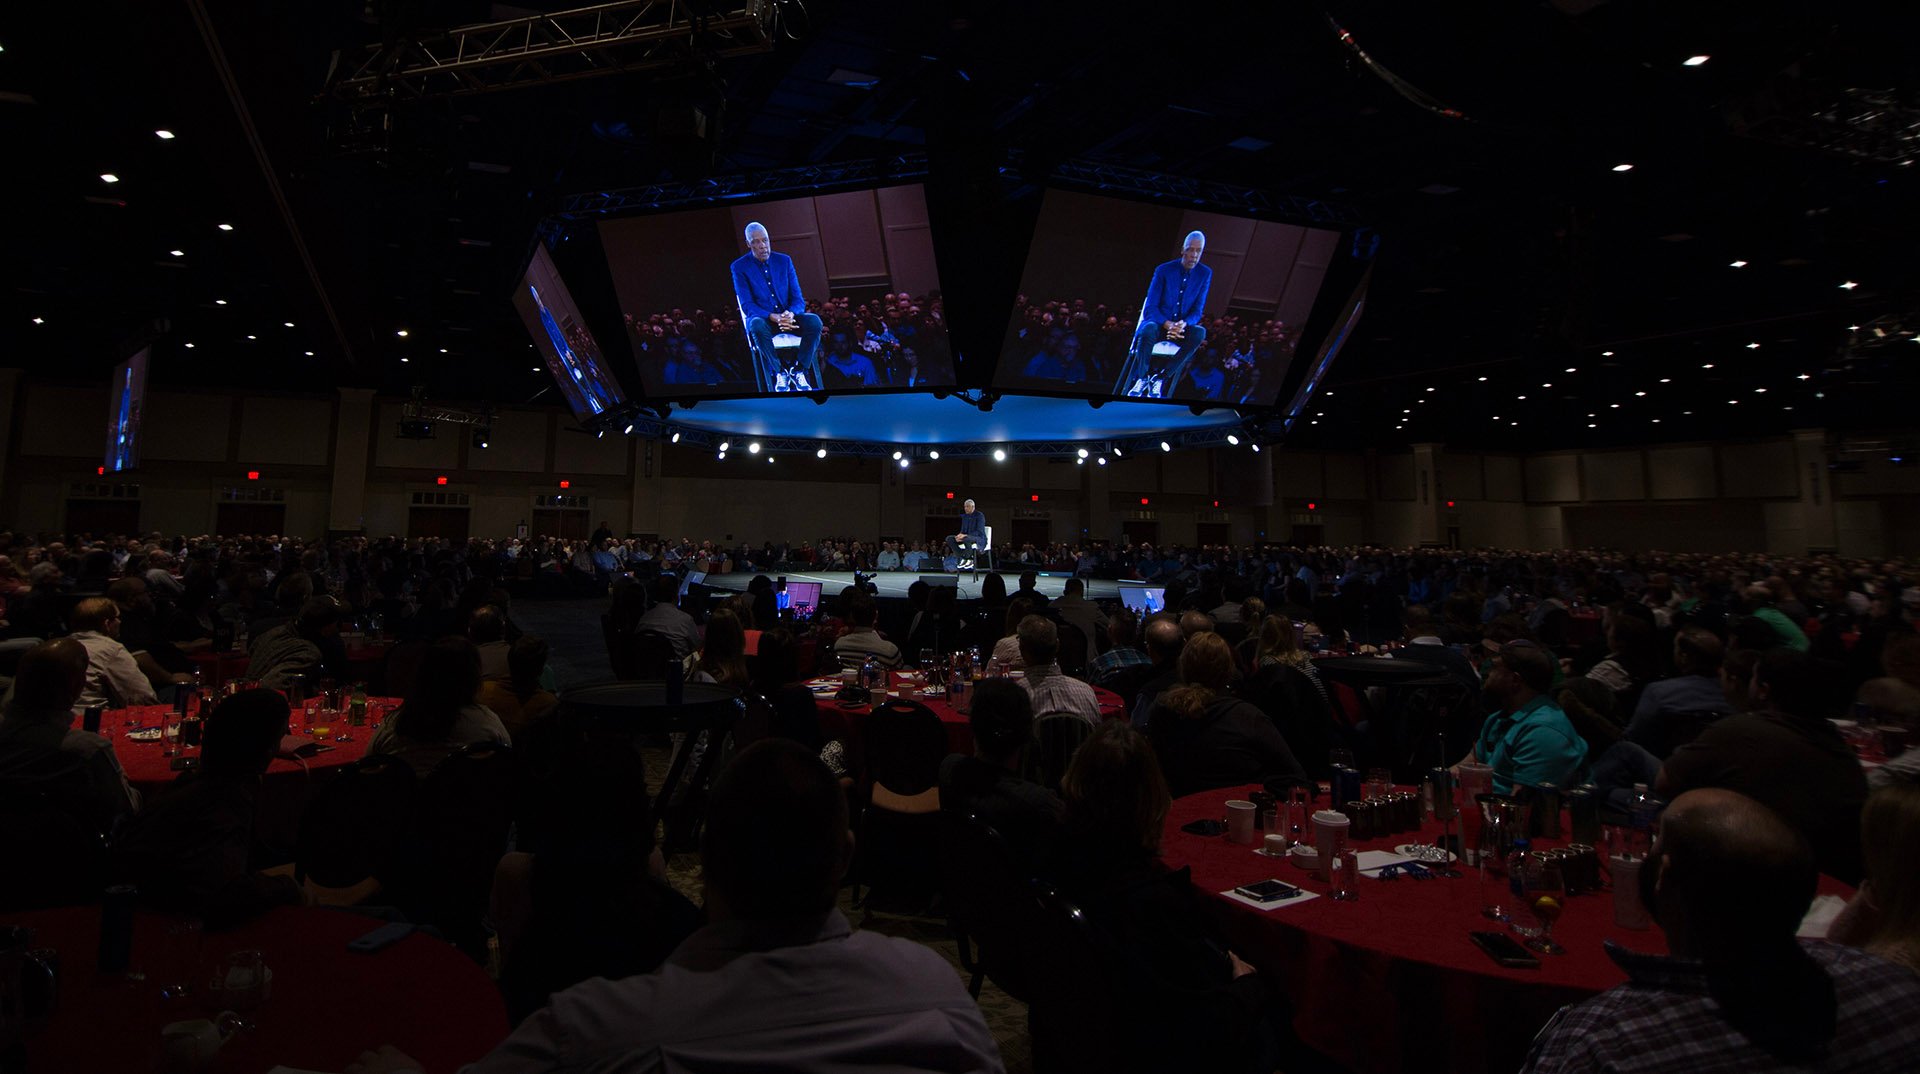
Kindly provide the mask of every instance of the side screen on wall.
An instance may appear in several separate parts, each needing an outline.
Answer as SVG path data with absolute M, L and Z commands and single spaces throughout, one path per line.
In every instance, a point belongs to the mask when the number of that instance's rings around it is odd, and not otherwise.
M 904 185 L 603 221 L 600 234 L 644 389 L 650 395 L 669 398 L 951 387 L 955 378 L 924 188 Z
M 544 246 L 539 244 L 514 296 L 514 305 L 523 318 L 535 346 L 554 377 L 565 401 L 576 417 L 584 419 L 607 413 L 625 402 L 625 397 Z
M 149 351 L 143 349 L 115 368 L 109 391 L 104 466 L 108 473 L 122 472 L 138 467 L 140 454 L 140 434 L 144 410 Z
M 1284 382 L 1302 331 L 1342 239 L 1338 231 L 1051 189 L 1045 196 L 994 381 L 1003 390 L 1233 405 L 1271 405 Z

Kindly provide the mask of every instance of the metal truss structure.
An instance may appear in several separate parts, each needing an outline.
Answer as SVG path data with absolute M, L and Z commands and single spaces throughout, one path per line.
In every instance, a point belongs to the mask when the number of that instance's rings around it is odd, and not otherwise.
M 454 28 L 434 36 L 410 35 L 367 50 L 336 68 L 346 72 L 328 85 L 333 94 L 351 102 L 371 104 L 393 100 L 482 93 L 704 61 L 709 58 L 764 52 L 772 49 L 774 0 L 735 0 L 713 4 L 674 0 L 619 0 L 561 11 Z
M 1278 194 L 1248 186 L 1175 176 L 1114 165 L 1084 162 L 1067 162 L 1055 167 L 1048 180 L 1092 189 L 1178 200 L 1210 210 L 1263 216 L 1329 227 L 1359 227 L 1366 223 L 1352 208 L 1320 199 Z
M 728 176 L 566 195 L 548 221 L 577 221 L 629 212 L 701 205 L 794 192 L 920 179 L 929 173 L 925 154 L 913 153 L 883 158 L 808 165 Z
M 493 413 L 485 411 L 473 411 L 437 406 L 415 399 L 402 404 L 401 419 L 408 421 L 421 421 L 486 428 L 492 425 Z

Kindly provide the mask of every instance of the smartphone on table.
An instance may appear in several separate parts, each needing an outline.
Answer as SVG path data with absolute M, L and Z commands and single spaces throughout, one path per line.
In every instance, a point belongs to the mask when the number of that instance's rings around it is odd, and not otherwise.
M 1297 897 L 1302 893 L 1302 889 L 1275 879 L 1269 879 L 1252 884 L 1240 886 L 1233 889 L 1235 894 L 1260 902 L 1280 901 Z

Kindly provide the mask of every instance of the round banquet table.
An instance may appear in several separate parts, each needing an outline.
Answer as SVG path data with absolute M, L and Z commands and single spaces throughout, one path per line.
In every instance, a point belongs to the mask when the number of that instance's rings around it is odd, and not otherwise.
M 256 833 L 268 847 L 292 848 L 300 814 L 316 789 L 339 771 L 363 758 L 379 722 L 401 704 L 397 698 L 368 698 L 368 725 L 347 729 L 343 720 L 323 725 L 330 728 L 329 739 L 321 744 L 333 748 L 303 760 L 273 759 L 263 780 L 257 806 Z M 171 706 L 159 705 L 110 710 L 103 715 L 100 733 L 109 739 L 130 783 L 147 799 L 163 791 L 179 777 L 161 741 L 138 741 L 128 737 L 129 732 L 158 728 Z M 300 711 L 291 718 L 292 735 L 313 737 L 311 727 Z M 352 736 L 343 742 L 335 737 L 344 729 Z M 181 751 L 192 756 L 200 751 L 193 749 Z
M 889 686 L 899 689 L 901 698 L 923 704 L 937 715 L 946 730 L 950 752 L 971 756 L 973 749 L 969 717 L 949 703 L 942 690 L 939 697 L 923 695 L 924 681 L 914 672 L 890 672 Z M 842 683 L 838 677 L 812 679 L 808 685 L 814 690 L 822 731 L 831 739 L 841 728 L 856 738 L 860 735 L 862 726 L 872 714 L 872 705 L 844 705 L 833 698 Z M 1116 719 L 1125 717 L 1125 703 L 1119 695 L 1099 687 L 1093 687 L 1103 719 Z
M 451 1071 L 484 1055 L 509 1032 L 503 1000 L 484 970 L 452 946 L 417 932 L 373 954 L 348 951 L 348 942 L 384 924 L 374 918 L 310 907 L 281 907 L 229 931 L 206 934 L 182 927 L 186 919 L 143 911 L 136 912 L 131 972 L 108 974 L 95 970 L 101 915 L 99 907 L 80 907 L 0 916 L 0 923 L 32 928 L 35 946 L 58 950 L 60 970 L 55 1010 L 47 1024 L 27 1037 L 27 1070 L 152 1072 L 161 1069 L 160 1028 L 170 1022 L 213 1017 L 219 1010 L 207 1005 L 208 983 L 229 952 L 258 948 L 272 974 L 270 997 L 249 1015 L 255 1029 L 233 1035 L 205 1070 L 209 1074 L 259 1074 L 278 1065 L 313 1071 L 340 1071 L 363 1050 L 391 1042 L 432 1072 Z M 178 999 L 162 999 L 163 985 L 184 981 L 189 992 Z M 421 1006 L 421 995 L 432 995 L 431 1009 Z
M 1176 800 L 1164 826 L 1161 857 L 1171 869 L 1187 867 L 1237 954 L 1276 977 L 1295 1006 L 1295 1028 L 1303 1040 L 1345 1066 L 1362 1071 L 1403 1070 L 1420 1063 L 1451 1071 L 1516 1070 L 1532 1038 L 1558 1008 L 1620 984 L 1626 976 L 1602 949 L 1605 939 L 1648 953 L 1665 953 L 1665 936 L 1656 928 L 1636 932 L 1614 925 L 1611 890 L 1570 896 L 1553 935 L 1567 953 L 1542 957 L 1539 970 L 1495 965 L 1468 937 L 1470 930 L 1506 930 L 1483 916 L 1477 871 L 1459 864 L 1462 878 L 1380 880 L 1363 871 L 1357 901 L 1339 903 L 1326 896 L 1330 886 L 1290 863 L 1256 853 L 1253 846 L 1183 832 L 1181 826 L 1197 819 L 1225 817 L 1224 803 L 1259 788 L 1204 791 Z M 1260 910 L 1217 893 L 1266 878 L 1277 878 L 1322 896 Z M 1391 850 L 1400 843 L 1434 841 L 1442 829 L 1428 817 L 1422 831 L 1358 841 L 1354 850 Z M 1819 892 L 1851 896 L 1850 887 L 1822 876 Z M 1538 847 L 1563 846 L 1565 841 L 1535 840 Z

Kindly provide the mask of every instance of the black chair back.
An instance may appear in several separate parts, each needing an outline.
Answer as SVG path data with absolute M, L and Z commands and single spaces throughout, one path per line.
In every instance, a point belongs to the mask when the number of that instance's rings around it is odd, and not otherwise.
M 636 645 L 636 635 L 626 626 L 620 623 L 609 613 L 602 613 L 601 620 L 603 639 L 607 652 L 610 666 L 616 678 L 623 680 L 640 679 L 639 660 Z
M 1255 674 L 1241 681 L 1234 689 L 1235 695 L 1257 706 L 1273 723 L 1310 776 L 1316 779 L 1331 778 L 1329 756 L 1336 743 L 1335 721 L 1332 710 L 1322 694 L 1304 672 L 1285 664 L 1275 664 L 1258 670 Z
M 1062 620 L 1057 623 L 1059 639 L 1058 661 L 1063 672 L 1071 676 L 1085 679 L 1088 662 L 1088 640 L 1086 634 L 1075 624 Z
M 569 690 L 561 705 L 561 714 L 568 722 L 602 738 L 640 738 L 676 734 L 684 736 L 657 791 L 652 814 L 665 822 L 667 852 L 694 849 L 703 819 L 705 798 L 723 755 L 726 741 L 745 709 L 739 697 L 728 687 L 704 683 L 684 683 L 680 704 L 668 705 L 666 684 L 657 680 L 626 683 L 606 683 Z M 691 748 L 704 732 L 706 747 Z
M 88 904 L 98 898 L 106 879 L 106 836 L 57 791 L 9 783 L 0 785 L 0 859 L 6 863 L 0 870 L 0 913 Z
M 465 745 L 442 760 L 420 783 L 412 829 L 415 846 L 401 905 L 418 919 L 439 926 L 451 941 L 473 955 L 484 951 L 483 919 L 495 870 L 506 849 L 515 806 L 516 777 L 514 752 L 505 745 L 490 742 Z
M 891 699 L 876 706 L 862 726 L 867 768 L 872 781 L 901 796 L 918 795 L 937 785 L 940 764 L 949 751 L 946 729 L 937 715 L 925 705 L 906 699 Z
M 678 659 L 670 638 L 655 632 L 643 631 L 634 635 L 633 643 L 632 678 L 643 680 L 659 681 L 665 678 L 668 665 Z
M 958 940 L 962 968 L 971 974 L 970 992 L 977 997 L 984 977 L 1018 1000 L 1031 1003 L 1033 967 L 1029 964 L 1045 922 L 1035 896 L 1031 871 L 998 832 L 976 815 L 942 811 L 938 816 L 938 876 L 950 927 Z
M 1120 1074 L 1142 1070 L 1142 1058 L 1134 1043 L 1126 1012 L 1134 1005 L 1116 984 L 1126 979 L 1111 938 L 1071 901 L 1047 884 L 1037 883 L 1031 896 L 1040 924 L 1027 963 L 1033 968 L 1029 1021 L 1035 1070 L 1047 1074 Z
M 383 662 L 379 681 L 380 692 L 386 696 L 405 698 L 412 693 L 419 666 L 429 646 L 428 642 L 410 641 L 398 643 L 389 649 Z
M 1025 770 L 1029 779 L 1058 792 L 1062 778 L 1078 748 L 1091 737 L 1095 729 L 1083 717 L 1068 713 L 1043 714 L 1035 720 L 1031 742 L 1027 748 Z
M 1116 672 L 1103 684 L 1105 688 L 1121 697 L 1130 714 L 1130 712 L 1141 690 L 1149 680 L 1157 676 L 1162 669 L 1150 664 L 1140 664 L 1126 667 Z
M 418 781 L 410 764 L 391 755 L 369 755 L 325 783 L 306 808 L 300 822 L 295 851 L 296 876 L 326 887 L 347 888 L 371 877 L 386 884 L 403 873 L 411 848 L 407 837 L 413 823 Z

